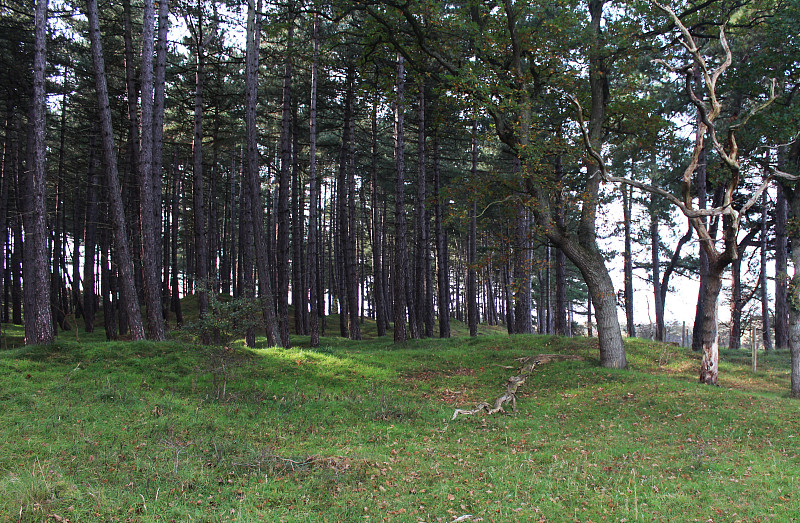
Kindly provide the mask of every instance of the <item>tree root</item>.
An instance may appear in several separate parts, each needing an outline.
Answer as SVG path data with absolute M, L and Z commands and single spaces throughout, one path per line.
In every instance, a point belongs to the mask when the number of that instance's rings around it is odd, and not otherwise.
M 540 365 L 554 361 L 577 360 L 584 360 L 583 356 L 572 355 L 543 354 L 535 356 L 527 357 L 520 360 L 523 364 L 517 375 L 513 375 L 509 377 L 505 384 L 506 391 L 496 398 L 493 404 L 482 402 L 478 404 L 472 409 L 455 409 L 454 413 L 451 420 L 455 420 L 460 415 L 473 415 L 483 411 L 490 415 L 498 413 L 506 413 L 503 407 L 506 403 L 510 403 L 512 411 L 516 413 L 516 394 L 518 389 L 525 384 L 526 380 L 534 371 Z

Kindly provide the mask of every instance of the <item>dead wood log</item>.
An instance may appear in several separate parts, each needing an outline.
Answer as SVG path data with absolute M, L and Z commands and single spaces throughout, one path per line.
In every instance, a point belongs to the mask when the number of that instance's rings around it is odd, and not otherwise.
M 505 384 L 505 391 L 494 400 L 493 404 L 486 402 L 479 403 L 472 409 L 455 409 L 454 413 L 451 420 L 455 420 L 460 415 L 473 415 L 483 411 L 490 415 L 498 413 L 506 413 L 503 407 L 506 403 L 510 403 L 512 411 L 516 413 L 516 394 L 518 389 L 524 385 L 527 379 L 534 371 L 539 366 L 554 361 L 577 360 L 584 360 L 583 356 L 571 355 L 547 354 L 542 354 L 535 356 L 525 357 L 520 360 L 523 364 L 517 374 L 509 377 Z

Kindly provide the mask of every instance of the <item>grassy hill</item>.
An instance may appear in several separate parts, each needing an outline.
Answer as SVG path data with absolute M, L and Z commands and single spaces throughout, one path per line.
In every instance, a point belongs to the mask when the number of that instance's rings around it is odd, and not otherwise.
M 629 371 L 600 369 L 595 339 L 489 335 L 413 341 L 397 348 L 388 337 L 357 342 L 323 337 L 321 348 L 310 350 L 304 337 L 294 337 L 295 349 L 224 349 L 196 346 L 184 341 L 107 343 L 68 332 L 54 346 L 0 350 L 0 521 L 511 521 L 788 521 L 800 513 L 798 440 L 800 436 L 800 403 L 784 396 L 788 388 L 788 354 L 778 353 L 761 358 L 757 375 L 750 371 L 748 354 L 723 352 L 719 388 L 696 384 L 697 356 L 687 350 L 638 339 L 628 340 Z M 539 367 L 520 391 L 516 414 L 451 418 L 454 409 L 494 400 L 523 357 L 543 353 L 579 355 L 586 360 L 553 362 Z M 329 333 L 338 325 L 329 319 Z

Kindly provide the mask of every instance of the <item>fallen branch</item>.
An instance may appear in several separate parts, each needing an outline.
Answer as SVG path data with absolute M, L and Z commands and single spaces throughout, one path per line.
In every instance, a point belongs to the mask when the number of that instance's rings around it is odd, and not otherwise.
M 518 389 L 525 384 L 526 380 L 534 371 L 538 366 L 553 361 L 576 360 L 584 360 L 582 356 L 572 355 L 542 354 L 535 356 L 527 357 L 522 359 L 523 364 L 517 375 L 510 376 L 505 384 L 506 389 L 505 392 L 496 398 L 493 404 L 482 402 L 478 404 L 472 409 L 455 409 L 454 413 L 451 420 L 455 420 L 460 415 L 473 415 L 483 411 L 490 415 L 498 413 L 505 413 L 503 406 L 510 401 L 512 411 L 516 413 L 516 394 Z

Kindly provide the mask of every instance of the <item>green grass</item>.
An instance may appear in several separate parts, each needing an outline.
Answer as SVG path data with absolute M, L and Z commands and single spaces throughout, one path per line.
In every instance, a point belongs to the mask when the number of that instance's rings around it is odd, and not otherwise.
M 194 346 L 177 339 L 162 343 L 104 342 L 75 332 L 62 334 L 54 346 L 0 350 L 0 521 L 57 521 L 56 516 L 74 521 L 449 521 L 470 513 L 472 521 L 789 521 L 800 513 L 799 402 L 788 398 L 788 353 L 761 356 L 757 375 L 750 372 L 749 353 L 723 352 L 719 388 L 697 384 L 698 357 L 687 350 L 638 339 L 628 340 L 629 371 L 600 369 L 595 339 L 492 335 L 411 341 L 397 348 L 387 336 L 356 343 L 328 336 L 317 349 L 309 349 L 307 337 L 292 337 L 297 348 L 218 349 Z M 517 415 L 450 418 L 454 409 L 494 398 L 523 356 L 541 353 L 578 354 L 587 360 L 555 362 L 540 367 L 521 389 Z M 339 326 L 329 318 L 328 333 Z

